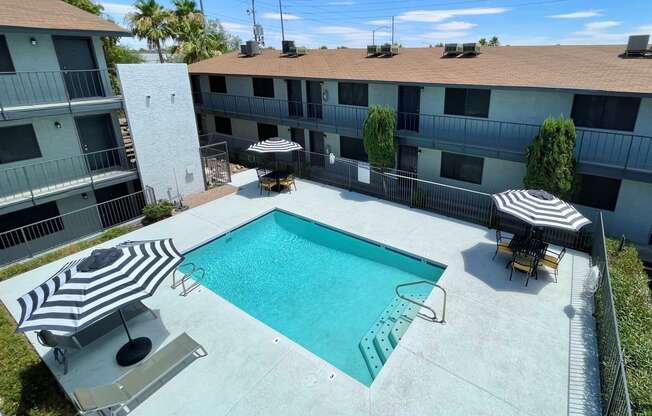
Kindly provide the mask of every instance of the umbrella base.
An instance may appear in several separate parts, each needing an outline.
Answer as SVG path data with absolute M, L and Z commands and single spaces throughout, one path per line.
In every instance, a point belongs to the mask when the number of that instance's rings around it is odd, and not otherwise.
M 116 355 L 116 360 L 119 365 L 124 367 L 133 365 L 141 361 L 148 355 L 152 348 L 152 343 L 150 339 L 145 337 L 141 337 L 129 342 L 122 346 Z

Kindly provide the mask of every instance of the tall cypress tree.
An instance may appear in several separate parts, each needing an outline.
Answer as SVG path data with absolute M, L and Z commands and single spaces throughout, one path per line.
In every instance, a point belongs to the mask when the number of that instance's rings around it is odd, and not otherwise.
M 557 119 L 550 117 L 544 121 L 537 136 L 527 149 L 527 170 L 524 179 L 525 187 L 531 189 L 542 189 L 564 199 L 572 198 L 576 164 L 573 153 L 576 141 L 576 132 L 574 122 L 561 116 Z
M 363 138 L 365 151 L 367 152 L 370 164 L 385 168 L 389 168 L 394 167 L 397 144 L 394 134 L 396 126 L 396 114 L 392 108 L 384 106 L 374 105 L 369 108 L 368 115 L 363 126 Z

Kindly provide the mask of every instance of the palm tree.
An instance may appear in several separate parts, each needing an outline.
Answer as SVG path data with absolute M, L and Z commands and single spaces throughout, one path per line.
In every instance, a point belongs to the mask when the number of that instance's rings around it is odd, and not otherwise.
M 222 30 L 217 30 L 213 28 L 214 24 L 209 24 L 207 28 L 204 27 L 203 20 L 189 19 L 182 19 L 175 22 L 175 28 L 174 37 L 177 41 L 177 45 L 172 47 L 172 52 L 177 55 L 180 55 L 185 63 L 189 64 L 213 57 L 220 54 L 228 49 L 225 35 Z
M 499 46 L 500 43 L 498 38 L 497 36 L 493 36 L 489 41 L 489 46 L 490 46 L 494 47 Z
M 145 39 L 149 47 L 157 50 L 160 62 L 164 62 L 161 43 L 171 36 L 170 26 L 171 14 L 154 0 L 138 0 L 134 5 L 136 11 L 127 15 L 126 19 L 134 35 L 139 39 Z
M 177 16 L 182 17 L 189 16 L 187 15 L 200 13 L 200 11 L 197 7 L 195 0 L 173 0 L 172 3 L 174 4 L 175 8 L 174 12 Z
M 484 38 L 480 38 L 478 42 L 481 46 L 485 46 L 487 45 L 487 41 L 486 38 L 482 37 Z

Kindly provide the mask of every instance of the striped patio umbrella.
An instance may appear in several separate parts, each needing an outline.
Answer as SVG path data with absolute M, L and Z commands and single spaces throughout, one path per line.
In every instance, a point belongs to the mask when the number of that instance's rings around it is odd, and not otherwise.
M 497 209 L 501 212 L 509 214 L 535 227 L 548 227 L 573 231 L 578 231 L 584 226 L 592 222 L 586 218 L 570 204 L 543 190 L 509 190 L 504 192 L 493 194 L 492 197 L 496 205 Z
M 289 141 L 278 137 L 273 137 L 266 140 L 261 141 L 257 143 L 250 145 L 247 150 L 259 153 L 285 153 L 300 150 L 304 148 L 296 142 Z

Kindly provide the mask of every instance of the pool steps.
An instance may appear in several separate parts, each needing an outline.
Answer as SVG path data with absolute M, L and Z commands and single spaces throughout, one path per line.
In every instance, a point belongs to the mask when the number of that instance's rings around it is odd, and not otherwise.
M 404 334 L 420 308 L 417 306 L 398 297 L 394 298 L 381 314 L 378 319 L 359 343 L 359 347 L 372 378 L 374 380 Z M 424 302 L 429 293 L 417 294 L 408 294 L 411 299 L 420 302 Z

